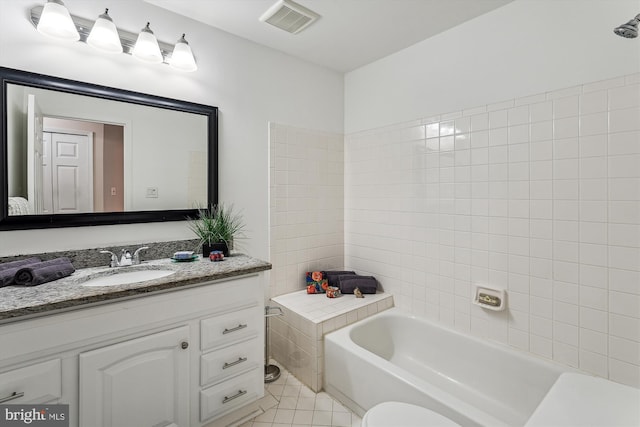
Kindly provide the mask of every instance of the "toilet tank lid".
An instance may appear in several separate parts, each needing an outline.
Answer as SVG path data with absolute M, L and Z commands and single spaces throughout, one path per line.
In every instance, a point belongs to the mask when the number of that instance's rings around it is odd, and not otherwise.
M 388 427 L 392 426 L 415 427 L 428 427 L 432 426 L 453 427 L 460 427 L 458 424 L 438 413 L 423 407 L 401 402 L 384 402 L 375 406 L 366 412 L 362 420 L 362 427 Z

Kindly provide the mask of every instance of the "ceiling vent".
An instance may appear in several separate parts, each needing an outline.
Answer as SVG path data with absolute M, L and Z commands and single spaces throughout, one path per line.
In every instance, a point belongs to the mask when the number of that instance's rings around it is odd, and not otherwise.
M 260 17 L 259 20 L 265 22 L 290 33 L 294 34 L 298 33 L 320 18 L 320 15 L 290 0 L 280 0 L 275 4 Z

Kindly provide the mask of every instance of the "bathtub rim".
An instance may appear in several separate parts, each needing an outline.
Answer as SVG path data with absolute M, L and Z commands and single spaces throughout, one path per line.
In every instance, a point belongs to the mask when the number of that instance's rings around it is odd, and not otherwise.
M 354 345 L 368 354 L 372 354 L 387 362 L 387 360 L 367 350 L 356 343 L 352 340 L 350 334 L 353 329 L 371 322 L 380 317 L 403 317 L 422 322 L 437 328 L 443 329 L 459 337 L 471 340 L 482 345 L 488 346 L 496 350 L 506 351 L 527 359 L 533 359 L 538 365 L 546 365 L 553 369 L 560 371 L 560 373 L 568 372 L 577 373 L 589 376 L 598 377 L 598 376 L 544 357 L 509 345 L 489 338 L 484 339 L 475 335 L 457 330 L 446 324 L 441 324 L 423 316 L 408 313 L 397 307 L 392 307 L 388 309 L 329 333 L 324 336 L 325 339 L 333 334 L 334 337 L 341 336 L 337 333 L 343 332 Z
M 408 313 L 397 307 L 393 307 L 373 315 L 325 335 L 325 369 L 323 373 L 325 390 L 334 396 L 357 414 L 363 416 L 367 409 L 362 407 L 328 381 L 326 377 L 327 367 L 326 347 L 328 341 L 339 347 L 345 347 L 340 343 L 345 341 L 348 345 L 347 351 L 352 352 L 354 356 L 360 358 L 374 366 L 377 361 L 386 366 L 383 371 L 411 387 L 421 389 L 427 384 L 425 394 L 436 403 L 452 408 L 451 404 L 455 403 L 455 411 L 460 413 L 462 417 L 471 419 L 478 424 L 496 426 L 509 426 L 505 420 L 498 418 L 476 406 L 463 400 L 446 390 L 430 384 L 414 374 L 394 364 L 390 361 L 370 351 L 353 341 L 351 334 L 353 330 L 385 317 L 399 317 L 421 322 L 431 327 L 442 329 L 462 339 L 470 340 L 479 345 L 487 346 L 497 351 L 503 352 L 545 369 L 549 369 L 558 375 L 544 395 L 548 392 L 562 374 L 568 372 L 592 375 L 535 354 L 498 342 L 480 338 L 439 323 L 424 317 Z M 531 412 L 530 416 L 541 402 L 538 402 Z M 407 376 L 399 375 L 399 373 L 407 373 Z

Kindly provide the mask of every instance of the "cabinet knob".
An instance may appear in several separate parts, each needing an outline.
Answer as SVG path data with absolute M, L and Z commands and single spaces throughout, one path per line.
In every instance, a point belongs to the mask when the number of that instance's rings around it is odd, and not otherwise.
M 181 348 L 183 349 L 187 349 L 189 345 L 190 344 L 186 341 L 183 341 L 181 344 Z

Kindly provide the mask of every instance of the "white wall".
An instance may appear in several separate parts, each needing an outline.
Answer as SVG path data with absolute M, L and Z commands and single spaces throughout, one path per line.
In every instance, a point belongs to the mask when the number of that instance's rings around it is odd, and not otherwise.
M 634 17 L 640 10 L 640 2 L 636 0 L 517 0 L 498 9 L 385 58 L 347 74 L 345 78 L 345 134 L 399 122 L 528 95 L 637 72 L 640 68 L 640 47 L 637 39 L 625 39 L 613 34 L 613 28 Z
M 152 66 L 140 63 L 128 55 L 108 55 L 97 53 L 83 43 L 66 43 L 47 38 L 36 31 L 29 20 L 29 8 L 37 4 L 18 0 L 2 0 L 0 7 L 0 65 L 8 67 L 220 107 L 220 200 L 234 203 L 246 215 L 248 240 L 243 244 L 246 253 L 265 259 L 269 257 L 268 242 L 268 122 L 273 121 L 332 132 L 343 132 L 343 75 L 290 57 L 137 0 L 114 0 L 109 3 L 110 14 L 119 28 L 137 33 L 148 20 L 159 40 L 173 43 L 185 31 L 200 68 L 194 73 L 180 73 L 167 66 Z M 194 237 L 183 222 L 133 225 L 0 232 L 0 256 L 35 252 L 126 244 L 130 242 L 171 240 Z M 73 14 L 92 19 L 104 10 L 105 4 L 97 1 L 69 0 L 64 2 Z
M 428 317 L 475 336 L 486 337 L 622 383 L 640 386 L 640 67 L 640 39 L 624 39 L 614 35 L 612 29 L 640 12 L 639 1 L 519 0 L 419 44 L 348 74 L 345 81 L 345 267 L 377 276 L 401 309 Z M 471 304 L 474 283 L 508 290 L 508 311 L 492 312 Z
M 273 267 L 270 277 L 270 297 L 305 289 L 305 272 L 341 269 L 344 263 L 344 157 L 342 134 L 317 131 L 270 123 L 271 224 L 271 260 Z

